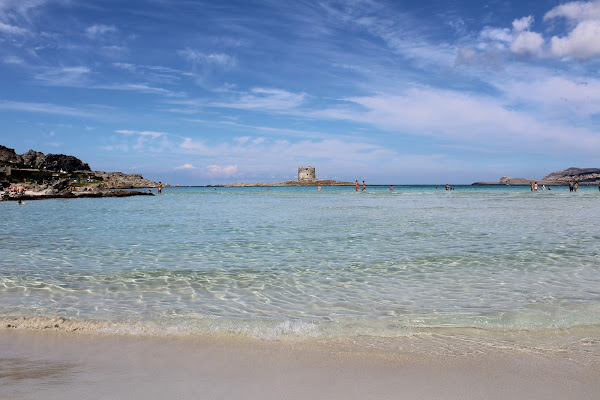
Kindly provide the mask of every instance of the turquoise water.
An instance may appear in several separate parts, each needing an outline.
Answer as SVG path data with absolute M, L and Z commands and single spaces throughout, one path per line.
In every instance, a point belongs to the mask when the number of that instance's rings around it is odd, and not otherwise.
M 431 329 L 478 329 L 492 331 L 538 331 L 600 326 L 600 225 L 597 211 L 600 204 L 600 194 L 595 187 L 582 187 L 574 194 L 564 187 L 531 193 L 528 187 L 488 186 L 456 186 L 454 191 L 444 191 L 442 186 L 396 186 L 393 194 L 388 187 L 369 187 L 364 194 L 347 187 L 324 187 L 320 193 L 313 187 L 277 188 L 165 188 L 161 196 L 147 197 L 30 201 L 20 206 L 13 202 L 0 202 L 0 318 L 27 317 L 38 328 L 57 317 L 67 319 L 73 328 L 107 332 L 179 334 L 230 332 L 270 339 L 285 335 L 319 337 L 360 336 L 391 337 Z

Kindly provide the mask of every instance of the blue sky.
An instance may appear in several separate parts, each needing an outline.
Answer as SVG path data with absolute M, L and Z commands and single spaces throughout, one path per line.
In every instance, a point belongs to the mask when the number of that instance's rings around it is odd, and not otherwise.
M 89 163 L 93 169 L 134 173 L 173 184 L 196 185 L 237 182 L 269 182 L 296 178 L 298 165 L 315 165 L 318 178 L 398 184 L 496 181 L 502 176 L 534 178 L 572 166 L 600 168 L 600 2 L 518 1 L 389 1 L 377 0 L 319 1 L 67 0 L 0 0 L 0 143 L 23 153 L 31 148 L 46 153 L 72 154 Z

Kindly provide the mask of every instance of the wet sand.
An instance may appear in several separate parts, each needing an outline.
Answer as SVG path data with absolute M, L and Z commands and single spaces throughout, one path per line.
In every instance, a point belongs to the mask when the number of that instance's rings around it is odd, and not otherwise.
M 597 399 L 600 392 L 600 369 L 596 363 L 582 362 L 574 352 L 541 354 L 514 349 L 473 348 L 462 354 L 440 354 L 398 349 L 391 351 L 382 348 L 333 341 L 271 342 L 228 336 L 217 336 L 186 338 L 165 338 L 93 335 L 59 332 L 20 331 L 5 329 L 0 331 L 0 399 L 57 399 L 74 398 L 97 399 L 161 399 L 166 398 L 189 399 L 399 399 Z

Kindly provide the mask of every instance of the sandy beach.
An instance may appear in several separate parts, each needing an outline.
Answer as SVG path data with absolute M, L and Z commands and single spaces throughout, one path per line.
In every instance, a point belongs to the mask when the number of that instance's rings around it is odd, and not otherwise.
M 169 398 L 192 399 L 200 398 L 213 399 L 402 399 L 597 399 L 600 388 L 598 365 L 581 360 L 577 354 L 568 352 L 543 354 L 517 349 L 494 349 L 471 342 L 458 351 L 421 352 L 402 348 L 401 341 L 394 351 L 380 347 L 332 341 L 270 342 L 232 336 L 207 336 L 188 338 L 169 338 L 93 335 L 59 332 L 18 331 L 5 329 L 0 332 L 0 399 L 53 399 L 76 398 L 99 399 L 156 399 Z M 418 338 L 423 346 L 440 346 L 439 338 Z M 415 341 L 408 338 L 395 340 Z

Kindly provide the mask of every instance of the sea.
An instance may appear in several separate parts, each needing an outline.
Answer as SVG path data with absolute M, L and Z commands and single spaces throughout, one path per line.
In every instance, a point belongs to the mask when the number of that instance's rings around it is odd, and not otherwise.
M 440 185 L 410 186 L 368 186 L 365 193 L 346 187 L 241 187 L 166 187 L 161 195 L 120 198 L 61 199 L 0 203 L 0 320 L 4 327 L 62 330 L 113 335 L 189 336 L 211 334 L 241 335 L 262 340 L 346 339 L 369 342 L 420 335 L 441 335 L 484 338 L 487 342 L 571 346 L 600 356 L 600 193 L 596 187 L 580 186 L 576 193 L 563 186 L 533 193 L 528 186 L 455 186 L 449 191 Z

